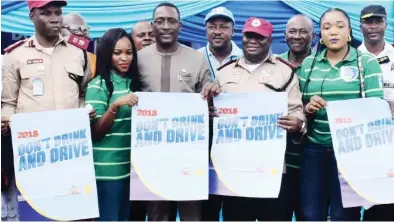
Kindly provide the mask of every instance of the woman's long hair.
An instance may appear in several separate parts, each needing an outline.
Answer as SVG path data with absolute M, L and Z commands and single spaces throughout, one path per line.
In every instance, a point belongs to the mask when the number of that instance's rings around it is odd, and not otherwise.
M 97 75 L 104 79 L 108 92 L 108 98 L 110 99 L 114 90 L 113 84 L 111 80 L 110 73 L 113 68 L 112 63 L 112 58 L 114 49 L 116 44 L 120 39 L 124 37 L 128 38 L 131 43 L 132 47 L 132 52 L 133 58 L 130 66 L 128 70 L 125 74 L 125 76 L 131 79 L 130 91 L 141 91 L 141 83 L 140 74 L 138 68 L 137 51 L 134 42 L 131 37 L 124 29 L 119 28 L 115 28 L 107 31 L 100 40 L 98 44 L 97 53 L 96 71 Z
M 319 33 L 318 36 L 317 47 L 311 67 L 306 79 L 306 83 L 303 88 L 302 91 L 303 96 L 306 92 L 307 87 L 310 81 L 310 77 L 313 71 L 317 58 L 324 49 L 326 49 L 326 47 L 325 45 L 320 43 L 321 35 L 321 29 Z M 351 47 L 356 48 L 356 41 L 352 33 L 351 23 L 349 15 L 343 10 L 338 8 L 332 8 L 334 9 L 330 9 L 324 12 L 320 18 L 319 23 L 319 27 L 321 28 L 321 25 L 323 17 L 329 12 L 333 12 L 335 11 L 340 12 L 347 18 L 349 26 L 350 32 L 351 41 L 348 43 L 350 48 Z M 357 49 L 357 61 L 359 57 Z M 360 67 L 358 67 L 358 68 L 360 72 Z

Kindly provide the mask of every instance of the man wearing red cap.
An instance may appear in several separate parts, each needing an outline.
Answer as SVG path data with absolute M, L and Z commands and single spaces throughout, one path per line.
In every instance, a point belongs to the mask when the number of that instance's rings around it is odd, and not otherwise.
M 299 86 L 298 79 L 288 63 L 284 60 L 271 54 L 270 48 L 272 40 L 273 27 L 271 23 L 259 18 L 251 17 L 246 21 L 243 31 L 243 43 L 242 47 L 244 56 L 237 60 L 226 64 L 219 68 L 215 81 L 204 86 L 202 93 L 203 97 L 208 99 L 211 95 L 215 96 L 222 91 L 227 92 L 288 92 L 288 111 L 289 115 L 281 117 L 279 120 L 278 125 L 290 133 L 306 133 L 305 123 L 306 119 L 304 114 Z M 287 220 L 284 212 L 286 204 L 281 191 L 278 198 L 263 198 L 229 197 L 223 201 L 223 219 L 229 221 L 255 221 L 256 219 L 260 221 L 283 221 Z
M 84 106 L 84 92 L 86 83 L 88 82 L 90 73 L 89 66 L 84 70 L 83 66 L 85 62 L 82 50 L 66 42 L 65 38 L 60 35 L 62 19 L 62 11 L 61 7 L 67 5 L 66 1 L 50 1 L 27 1 L 30 11 L 29 17 L 34 24 L 35 32 L 33 36 L 26 40 L 20 41 L 5 49 L 6 54 L 4 58 L 3 75 L 2 117 L 8 118 L 15 113 L 36 112 L 54 110 L 78 108 Z
M 74 46 L 67 43 L 63 37 L 59 35 L 62 21 L 62 11 L 61 7 L 67 5 L 66 1 L 42 1 L 27 1 L 30 11 L 29 16 L 34 24 L 35 29 L 35 33 L 31 38 L 17 42 L 5 49 L 3 68 L 3 88 L 1 104 L 1 108 L 2 136 L 9 136 L 9 121 L 12 114 L 21 113 L 47 111 L 84 107 L 84 94 L 85 84 L 88 82 L 90 73 L 89 68 L 83 71 L 84 58 L 82 50 Z M 91 110 L 91 117 L 95 117 L 95 111 Z M 2 149 L 12 149 L 12 147 L 2 147 Z M 15 200 L 16 198 L 16 188 L 15 191 Z

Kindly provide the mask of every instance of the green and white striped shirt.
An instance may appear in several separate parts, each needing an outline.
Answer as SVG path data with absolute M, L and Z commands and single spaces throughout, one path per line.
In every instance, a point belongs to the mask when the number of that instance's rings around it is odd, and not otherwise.
M 93 141 L 93 151 L 95 170 L 97 180 L 118 180 L 126 178 L 130 176 L 130 159 L 131 137 L 131 107 L 125 106 L 119 108 L 112 127 L 105 137 L 99 141 Z M 110 105 L 118 98 L 128 94 L 129 92 L 131 80 L 127 78 L 123 78 L 113 72 L 111 74 L 114 91 L 108 102 L 108 91 L 104 80 L 99 76 L 95 77 L 88 85 L 86 93 L 86 104 L 90 104 L 96 110 L 97 114 L 96 120 L 100 118 L 107 110 Z
M 303 61 L 301 69 L 298 74 L 304 104 L 308 103 L 313 95 L 317 95 L 321 97 L 326 101 L 331 101 L 352 99 L 361 98 L 360 87 L 360 81 L 358 73 L 358 62 L 356 49 L 351 47 L 348 55 L 344 60 L 332 67 L 326 57 L 326 48 L 316 57 L 316 62 L 311 73 L 311 66 L 314 58 L 312 54 Z M 376 97 L 383 98 L 383 92 L 382 71 L 376 59 L 370 54 L 358 51 L 358 55 L 361 59 L 362 73 L 365 81 L 364 84 L 366 97 Z M 307 142 L 322 145 L 332 146 L 332 140 L 326 110 L 324 108 L 316 112 L 315 118 L 308 121 Z M 307 81 L 309 75 L 309 82 L 305 88 Z

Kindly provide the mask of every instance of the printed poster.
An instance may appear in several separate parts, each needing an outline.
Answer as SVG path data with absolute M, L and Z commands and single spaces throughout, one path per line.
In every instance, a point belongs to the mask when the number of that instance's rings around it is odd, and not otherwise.
M 279 194 L 284 164 L 284 159 L 286 147 L 286 131 L 279 127 L 277 124 L 279 117 L 287 115 L 288 111 L 287 93 L 223 93 L 214 98 L 214 105 L 217 109 L 219 116 L 214 118 L 213 129 L 213 143 L 211 153 L 210 176 L 210 194 L 245 197 L 277 198 Z
M 63 221 L 70 220 L 79 220 L 99 217 L 96 181 L 93 160 L 91 134 L 89 117 L 87 108 L 65 110 L 17 114 L 12 116 L 11 123 L 16 182 L 19 191 L 32 208 L 42 215 L 50 219 Z
M 139 98 L 137 106 L 133 106 L 132 111 L 132 127 L 131 131 L 132 139 L 131 155 L 130 194 L 130 200 L 176 200 L 180 201 L 189 200 L 203 200 L 208 198 L 208 160 L 209 156 L 208 149 L 208 108 L 207 101 L 203 100 L 200 94 L 194 93 L 156 93 L 137 93 Z
M 388 103 L 384 100 L 377 98 L 365 98 L 363 99 L 358 99 L 329 102 L 327 106 L 328 117 L 335 153 L 340 174 L 342 198 L 344 207 L 367 206 L 367 208 L 373 205 L 394 203 L 394 123 Z

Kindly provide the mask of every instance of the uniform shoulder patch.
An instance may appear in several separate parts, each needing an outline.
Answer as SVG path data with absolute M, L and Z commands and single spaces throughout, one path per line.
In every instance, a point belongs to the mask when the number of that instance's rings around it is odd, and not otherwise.
M 231 60 L 222 65 L 217 68 L 216 70 L 219 71 L 225 67 L 237 61 L 238 60 Z
M 8 53 L 10 52 L 21 45 L 26 42 L 26 38 L 25 40 L 20 40 L 12 44 L 4 49 L 4 52 Z
M 81 49 L 83 50 L 87 50 L 87 49 L 89 45 L 90 40 L 87 39 L 83 37 L 75 35 L 70 35 L 68 41 L 69 44 L 76 46 L 76 47 Z
M 294 65 L 280 57 L 276 57 L 276 59 L 290 67 L 293 71 L 294 70 L 298 67 L 296 67 Z

